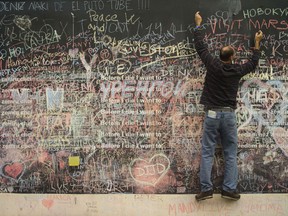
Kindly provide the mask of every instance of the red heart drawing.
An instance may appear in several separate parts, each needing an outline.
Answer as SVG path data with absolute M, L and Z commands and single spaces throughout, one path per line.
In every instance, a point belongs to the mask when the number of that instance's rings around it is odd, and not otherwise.
M 274 128 L 272 132 L 273 139 L 274 139 L 278 147 L 280 147 L 285 155 L 288 156 L 288 131 L 283 128 L 279 127 L 275 128 Z
M 5 164 L 3 167 L 2 171 L 5 177 L 11 178 L 16 180 L 20 178 L 22 176 L 24 169 L 24 165 L 22 163 L 18 162 L 12 162 L 14 163 Z
M 170 161 L 165 154 L 156 154 L 148 160 L 138 158 L 133 160 L 130 164 L 129 170 L 130 172 L 131 177 L 137 182 L 142 184 L 154 186 L 163 178 L 170 168 Z
M 53 206 L 54 202 L 54 200 L 50 199 L 43 199 L 42 201 L 42 205 L 48 209 L 49 209 Z

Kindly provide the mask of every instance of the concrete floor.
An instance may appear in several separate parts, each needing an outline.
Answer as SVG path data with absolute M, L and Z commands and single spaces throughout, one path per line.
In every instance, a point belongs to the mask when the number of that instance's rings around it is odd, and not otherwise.
M 213 199 L 197 202 L 195 201 L 194 194 L 188 195 L 171 195 L 137 194 L 113 194 L 103 195 L 95 194 L 91 195 L 59 194 L 10 194 L 0 193 L 0 200 L 1 207 L 0 214 L 2 216 L 62 216 L 125 216 L 188 216 L 192 215 L 203 216 L 245 216 L 288 216 L 288 194 L 242 194 L 240 201 L 231 201 L 223 199 L 219 194 L 214 194 Z

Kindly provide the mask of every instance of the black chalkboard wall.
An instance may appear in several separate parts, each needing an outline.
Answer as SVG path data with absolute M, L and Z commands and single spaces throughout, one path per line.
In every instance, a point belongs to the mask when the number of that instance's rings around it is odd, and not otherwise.
M 261 28 L 265 35 L 261 45 L 262 53 L 256 72 L 244 77 L 239 88 L 237 113 L 239 138 L 239 191 L 243 193 L 271 193 L 288 192 L 288 135 L 287 131 L 288 117 L 288 69 L 288 9 L 286 0 L 269 1 L 213 0 L 200 1 L 186 0 L 135 0 L 53 1 L 0 1 L 0 146 L 0 192 L 28 193 L 195 193 L 199 191 L 199 165 L 203 116 L 203 107 L 198 103 L 206 71 L 195 52 L 193 40 L 194 15 L 199 9 L 203 17 L 205 39 L 213 55 L 218 55 L 219 47 L 232 43 L 237 51 L 238 63 L 243 63 L 250 56 L 255 32 Z M 221 185 L 223 174 L 223 163 L 220 144 L 215 159 L 213 178 L 216 193 Z

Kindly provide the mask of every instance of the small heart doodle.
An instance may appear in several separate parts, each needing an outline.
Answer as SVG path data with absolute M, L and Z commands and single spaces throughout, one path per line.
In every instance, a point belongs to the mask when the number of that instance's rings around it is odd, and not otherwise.
M 2 167 L 1 171 L 3 176 L 10 179 L 16 180 L 20 179 L 24 172 L 25 167 L 23 163 L 17 162 L 10 162 L 12 163 L 7 163 L 3 166 Z
M 54 202 L 54 200 L 50 199 L 43 199 L 42 201 L 42 205 L 48 209 L 49 209 L 53 206 Z
M 170 161 L 165 154 L 156 154 L 148 160 L 143 159 L 139 158 L 133 160 L 130 164 L 130 165 L 129 169 L 131 177 L 137 182 L 146 185 L 155 186 L 162 179 L 169 170 L 170 168 Z

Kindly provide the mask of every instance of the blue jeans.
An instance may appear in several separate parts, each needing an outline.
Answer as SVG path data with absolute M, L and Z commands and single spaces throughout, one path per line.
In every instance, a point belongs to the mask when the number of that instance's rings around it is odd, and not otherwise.
M 238 141 L 237 132 L 237 127 L 236 116 L 235 112 L 213 112 L 213 115 L 208 115 L 208 111 L 206 111 L 204 123 L 202 142 L 202 154 L 200 168 L 200 177 L 201 191 L 204 192 L 213 189 L 213 185 L 211 179 L 211 174 L 214 156 L 216 144 L 220 137 L 223 150 L 224 160 L 225 161 L 224 178 L 222 186 L 223 190 L 231 192 L 236 190 L 237 186 L 238 177 L 237 158 L 237 145 Z

